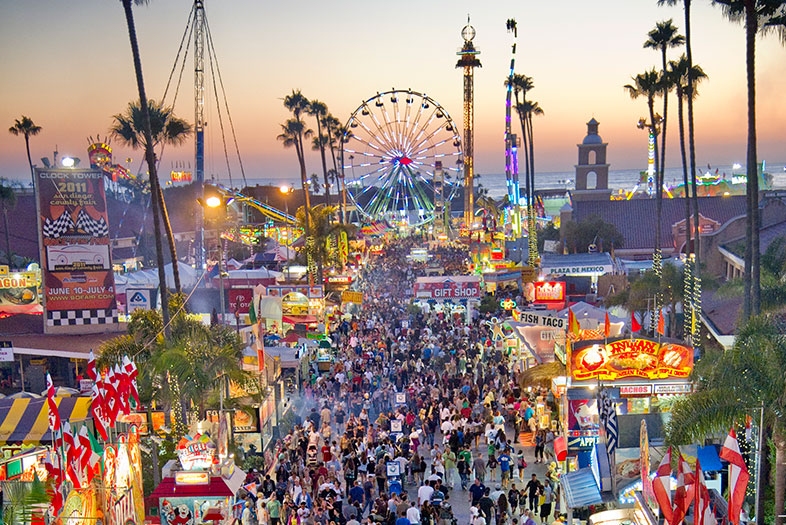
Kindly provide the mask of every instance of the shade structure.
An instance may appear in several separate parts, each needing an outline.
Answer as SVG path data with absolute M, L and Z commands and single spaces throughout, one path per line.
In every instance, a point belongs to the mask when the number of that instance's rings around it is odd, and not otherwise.
M 0 400 L 0 445 L 11 443 L 39 444 L 51 442 L 52 436 L 49 428 L 47 402 L 47 398 L 33 399 L 13 399 L 7 398 Z M 88 397 L 55 397 L 62 421 L 70 420 L 72 423 L 87 420 L 91 399 Z
M 562 475 L 560 479 L 560 484 L 563 490 L 568 507 L 574 509 L 602 503 L 603 500 L 591 469 L 589 468 L 581 468 L 581 469 Z
M 318 322 L 317 317 L 310 315 L 283 315 L 281 320 L 285 323 L 293 324 L 313 324 Z

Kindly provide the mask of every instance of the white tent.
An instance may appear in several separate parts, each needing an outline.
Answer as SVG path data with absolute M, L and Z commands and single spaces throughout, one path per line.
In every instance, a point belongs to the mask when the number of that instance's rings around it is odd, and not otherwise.
M 159 284 L 158 273 L 157 268 L 122 274 L 115 274 L 115 284 L 118 292 L 123 292 L 128 288 L 157 288 Z M 194 287 L 198 279 L 198 275 L 195 269 L 183 262 L 178 262 L 181 284 L 182 288 L 187 289 Z M 174 288 L 174 280 L 172 263 L 165 266 L 166 283 L 169 288 Z

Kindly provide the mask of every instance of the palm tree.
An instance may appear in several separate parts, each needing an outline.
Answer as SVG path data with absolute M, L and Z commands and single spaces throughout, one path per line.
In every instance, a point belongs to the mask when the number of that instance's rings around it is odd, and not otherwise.
M 693 305 L 694 289 L 700 281 L 700 269 L 696 263 L 696 257 L 691 261 L 690 253 L 695 251 L 696 244 L 691 241 L 691 185 L 688 172 L 688 162 L 685 144 L 684 101 L 690 92 L 694 98 L 699 95 L 696 86 L 707 77 L 700 66 L 694 65 L 689 69 L 687 57 L 684 53 L 677 61 L 671 61 L 667 75 L 676 88 L 678 103 L 679 142 L 683 172 L 683 179 L 685 211 L 686 257 L 686 265 L 696 266 L 683 272 L 684 288 L 683 294 L 685 299 L 683 303 L 684 321 L 684 336 L 686 340 L 689 332 L 693 335 L 689 327 L 694 326 L 691 315 L 700 315 L 700 305 Z M 693 210 L 698 209 L 694 184 L 693 188 L 696 205 Z M 689 82 L 692 88 L 689 92 L 688 88 Z M 698 222 L 696 215 L 693 220 Z
M 339 233 L 343 232 L 350 236 L 354 235 L 355 230 L 354 226 L 333 221 L 333 217 L 339 209 L 335 206 L 317 205 L 307 211 L 303 206 L 296 211 L 296 219 L 299 226 L 305 228 L 307 219 L 313 238 L 313 243 L 312 247 L 306 246 L 306 250 L 317 265 L 318 278 L 319 282 L 323 282 L 324 267 L 339 264 L 339 256 L 333 245 L 334 240 L 338 237 Z
M 152 99 L 147 102 L 153 140 L 153 149 L 160 145 L 182 145 L 193 131 L 192 126 L 186 121 L 175 116 L 172 107 L 166 107 Z M 143 114 L 139 101 L 129 103 L 125 113 L 113 115 L 114 122 L 110 129 L 110 134 L 132 148 L 146 148 L 145 136 L 143 129 Z M 181 292 L 181 286 L 175 241 L 162 189 L 159 183 L 158 198 L 166 232 L 173 269 L 173 276 L 176 292 Z
M 42 129 L 40 126 L 35 125 L 33 121 L 28 117 L 23 115 L 21 119 L 15 119 L 15 122 L 13 126 L 8 129 L 10 133 L 16 136 L 20 135 L 24 136 L 27 156 L 31 174 L 31 182 L 35 188 L 35 175 L 30 151 L 29 140 L 30 136 L 35 136 L 39 134 Z
M 659 133 L 654 106 L 655 98 L 660 94 L 662 89 L 661 76 L 654 68 L 632 78 L 634 83 L 623 86 L 633 100 L 642 97 L 646 98 L 650 124 L 646 124 L 655 138 L 655 150 L 654 155 L 656 179 L 656 207 L 655 230 L 655 249 L 653 255 L 653 270 L 660 276 L 662 199 L 662 182 L 660 178 L 657 134 Z
M 323 175 L 325 191 L 325 202 L 330 207 L 330 193 L 329 188 L 330 186 L 326 158 L 326 148 L 329 142 L 325 120 L 329 113 L 326 104 L 317 100 L 311 100 L 306 111 L 310 115 L 316 118 L 317 126 L 317 135 L 313 138 L 312 149 L 320 152 L 323 171 Z
M 744 22 L 746 45 L 747 111 L 748 122 L 747 145 L 747 182 L 746 186 L 747 204 L 746 241 L 744 278 L 745 286 L 745 297 L 743 305 L 743 318 L 760 314 L 761 302 L 759 209 L 759 189 L 755 103 L 756 99 L 755 68 L 755 44 L 756 36 L 759 31 L 765 32 L 775 28 L 779 29 L 782 42 L 786 40 L 786 35 L 784 31 L 786 16 L 786 3 L 781 0 L 713 0 L 713 4 L 720 4 L 725 15 L 733 22 Z
M 522 134 L 521 133 L 522 147 L 524 152 L 525 180 L 525 192 L 528 200 L 530 192 L 529 185 L 530 161 L 530 150 L 528 146 L 528 141 L 529 135 L 527 131 L 527 107 L 523 105 L 527 99 L 527 93 L 534 88 L 534 83 L 532 78 L 522 74 L 513 74 L 513 87 L 515 99 L 515 106 L 519 118 Z M 505 86 L 508 86 L 510 79 L 505 79 Z
M 2 207 L 4 224 L 6 247 L 6 259 L 9 266 L 12 266 L 12 254 L 10 242 L 10 234 L 8 220 L 8 211 L 13 210 L 16 204 L 16 193 L 12 187 L 5 184 L 5 180 L 0 180 L 0 206 Z
M 311 137 L 313 131 L 308 128 L 302 118 L 303 114 L 308 111 L 309 101 L 302 94 L 300 90 L 295 90 L 284 98 L 284 106 L 293 114 L 293 118 L 288 119 L 282 126 L 283 132 L 277 138 L 283 142 L 284 147 L 294 147 L 299 163 L 302 189 L 304 193 L 305 205 L 307 209 L 311 208 L 309 189 L 309 182 L 306 169 L 304 140 Z M 307 245 L 312 242 L 308 222 L 307 220 L 304 232 Z M 309 281 L 313 282 L 313 276 L 311 259 L 307 263 L 309 270 Z
M 783 371 L 786 367 L 786 321 L 782 315 L 766 314 L 749 318 L 738 332 L 733 348 L 719 355 L 716 360 L 705 360 L 709 367 L 698 379 L 698 391 L 681 399 L 674 405 L 667 429 L 668 441 L 674 444 L 684 444 L 704 441 L 708 435 L 727 431 L 731 427 L 739 424 L 754 411 L 763 410 L 764 429 L 771 437 L 775 450 L 775 471 L 774 488 L 776 525 L 783 525 L 786 495 L 786 383 L 783 379 Z M 756 515 L 757 523 L 763 523 L 764 487 L 768 486 L 765 479 L 768 469 L 762 467 L 758 490 Z M 768 454 L 764 450 L 763 457 L 765 464 Z
M 656 23 L 656 27 L 648 33 L 648 38 L 643 45 L 644 48 L 655 49 L 661 51 L 662 66 L 661 77 L 664 81 L 662 84 L 663 108 L 663 120 L 661 134 L 660 155 L 660 172 L 659 176 L 660 184 L 659 188 L 662 188 L 664 181 L 665 161 L 668 114 L 668 94 L 672 86 L 667 75 L 667 49 L 677 47 L 683 45 L 685 40 L 683 36 L 679 34 L 677 29 L 673 24 L 673 19 Z
M 688 75 L 687 80 L 686 92 L 687 96 L 687 111 L 689 154 L 692 191 L 692 197 L 694 212 L 694 248 L 695 268 L 700 269 L 700 259 L 699 216 L 698 205 L 695 142 L 694 111 L 694 98 L 692 94 L 694 89 L 692 76 Z M 685 35 L 686 56 L 688 65 L 687 71 L 692 71 L 693 65 L 691 35 L 691 8 L 692 0 L 657 0 L 658 5 L 667 5 L 672 6 L 682 2 L 684 9 Z
M 157 259 L 159 284 L 164 329 L 168 335 L 169 319 L 168 292 L 166 282 L 160 220 L 159 200 L 156 196 L 160 195 L 160 187 L 158 178 L 150 116 L 141 63 L 141 59 L 132 10 L 132 2 L 138 5 L 146 4 L 148 0 L 121 0 L 124 10 L 131 46 L 140 104 L 142 111 L 142 128 L 145 139 L 145 155 L 148 166 L 152 199 L 151 203 L 154 226 L 154 235 Z M 173 259 L 173 266 L 177 265 L 177 261 Z

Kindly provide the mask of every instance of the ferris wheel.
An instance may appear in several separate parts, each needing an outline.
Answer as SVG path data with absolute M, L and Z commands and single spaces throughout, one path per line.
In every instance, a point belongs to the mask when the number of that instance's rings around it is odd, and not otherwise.
M 343 171 L 347 193 L 364 221 L 387 220 L 393 224 L 412 226 L 427 224 L 449 212 L 451 201 L 463 181 L 463 153 L 459 131 L 444 108 L 425 94 L 395 89 L 378 94 L 362 103 L 349 118 L 343 140 Z

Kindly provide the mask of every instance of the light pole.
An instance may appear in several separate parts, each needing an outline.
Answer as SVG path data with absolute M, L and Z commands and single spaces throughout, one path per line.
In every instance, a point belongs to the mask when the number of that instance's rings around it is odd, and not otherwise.
M 287 234 L 286 249 L 287 269 L 286 280 L 288 283 L 291 279 L 290 262 L 289 258 L 290 252 L 292 229 L 288 217 L 289 217 L 288 206 L 288 196 L 294 192 L 294 188 L 289 185 L 282 185 L 280 188 L 281 193 L 284 195 L 285 213 L 286 216 L 285 221 L 287 224 Z
M 221 229 L 218 217 L 216 221 L 217 226 L 216 230 L 218 246 L 218 265 L 219 287 L 219 295 L 221 322 L 224 325 L 226 312 L 225 304 L 222 259 L 223 261 L 223 248 L 220 233 Z M 219 195 L 211 195 L 200 201 L 200 205 L 203 201 L 205 206 L 215 209 L 222 208 L 226 214 L 226 208 L 232 199 L 226 200 Z

